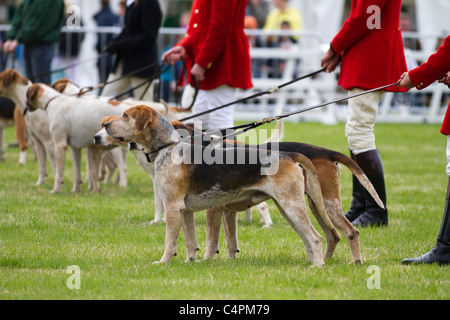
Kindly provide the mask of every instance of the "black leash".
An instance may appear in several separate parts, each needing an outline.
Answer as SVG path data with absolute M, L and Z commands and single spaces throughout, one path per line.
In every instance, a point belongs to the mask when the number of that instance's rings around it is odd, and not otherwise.
M 114 100 L 118 100 L 121 97 L 128 94 L 132 93 L 134 90 L 139 88 L 145 85 L 150 83 L 155 79 L 157 78 L 163 73 L 172 67 L 171 65 L 170 65 L 165 68 L 161 67 L 163 66 L 161 65 L 158 72 L 148 79 L 144 81 L 138 85 L 110 99 Z
M 282 84 L 270 90 L 259 92 L 250 96 L 240 99 L 218 107 L 199 113 L 189 116 L 179 120 L 180 122 L 184 122 L 191 119 L 201 116 L 205 114 L 211 113 L 220 109 L 239 103 L 262 96 L 267 94 L 271 94 L 283 88 L 301 80 L 311 77 L 325 71 L 326 69 L 327 68 L 322 68 L 322 69 L 315 71 L 311 73 L 292 80 L 288 82 Z
M 150 64 L 135 70 L 129 73 L 112 80 L 102 83 L 101 83 L 96 86 L 92 86 L 86 87 L 81 88 L 79 93 L 77 94 L 80 96 L 86 93 L 97 89 L 104 88 L 105 86 L 121 80 L 127 77 L 132 76 L 140 72 L 148 69 L 153 67 L 159 63 L 157 62 Z
M 292 112 L 280 115 L 270 118 L 265 118 L 262 120 L 248 123 L 234 127 L 225 129 L 218 130 L 216 131 L 220 131 L 237 129 L 245 128 L 239 131 L 235 131 L 232 133 L 213 140 L 211 143 L 216 143 L 224 140 L 244 133 L 252 129 L 254 129 L 265 124 L 295 115 L 315 109 L 327 106 L 333 104 L 353 99 L 354 98 L 374 92 L 382 90 L 399 84 L 401 82 L 397 82 L 391 84 L 380 87 L 362 92 L 354 95 L 343 98 L 338 99 L 317 105 L 305 108 Z
M 189 111 L 193 108 L 193 107 L 197 98 L 199 90 L 200 90 L 201 82 L 202 81 L 197 81 L 195 77 L 192 78 L 192 79 L 194 83 L 194 95 L 192 101 L 189 106 L 184 110 Z M 187 80 L 187 68 L 186 63 L 184 58 L 181 59 L 182 65 L 182 71 L 180 75 L 180 80 L 182 77 L 186 77 L 185 78 L 186 83 L 190 85 Z M 177 83 L 176 92 L 178 89 L 178 81 L 177 79 Z M 186 76 L 184 75 L 186 72 Z

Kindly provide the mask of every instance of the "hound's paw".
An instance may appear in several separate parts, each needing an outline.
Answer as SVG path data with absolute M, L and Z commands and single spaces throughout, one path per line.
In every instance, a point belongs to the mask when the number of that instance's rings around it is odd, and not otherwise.
M 159 220 L 155 219 L 151 221 L 150 224 L 150 225 L 154 225 L 161 224 L 163 221 L 159 219 L 157 219 Z

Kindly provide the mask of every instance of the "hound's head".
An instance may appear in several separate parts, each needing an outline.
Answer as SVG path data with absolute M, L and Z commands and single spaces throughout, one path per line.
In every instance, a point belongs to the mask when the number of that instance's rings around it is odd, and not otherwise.
M 28 89 L 26 93 L 26 102 L 27 108 L 31 111 L 33 111 L 39 108 L 44 109 L 45 107 L 39 100 L 42 96 L 44 92 L 44 90 L 41 84 L 32 84 Z
M 105 123 L 108 123 L 116 119 L 121 117 L 119 116 L 108 116 L 103 119 L 100 131 L 94 136 L 94 143 L 95 145 L 99 145 L 107 147 L 112 147 L 112 146 L 120 144 L 121 143 L 117 140 L 114 139 L 106 133 Z
M 151 139 L 151 129 L 155 127 L 159 120 L 156 111 L 148 106 L 140 105 L 129 108 L 125 111 L 122 116 L 108 121 L 103 124 L 106 130 L 107 134 L 111 136 L 115 140 L 122 142 L 136 141 L 137 142 L 144 141 L 144 139 Z
M 7 89 L 17 84 L 25 86 L 29 84 L 29 80 L 13 69 L 9 69 L 0 73 L 0 94 L 2 93 Z

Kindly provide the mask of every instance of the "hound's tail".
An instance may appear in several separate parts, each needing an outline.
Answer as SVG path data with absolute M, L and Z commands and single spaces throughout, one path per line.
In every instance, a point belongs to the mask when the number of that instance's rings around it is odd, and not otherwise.
M 340 163 L 347 167 L 357 178 L 359 181 L 370 194 L 377 203 L 381 208 L 385 209 L 385 207 L 372 184 L 366 175 L 356 162 L 347 156 L 343 154 L 335 151 L 332 155 L 332 160 L 335 162 Z
M 277 122 L 276 128 L 275 128 L 274 132 L 271 137 L 266 140 L 265 143 L 272 143 L 281 142 L 283 138 L 284 134 L 284 124 L 283 119 L 279 119 Z

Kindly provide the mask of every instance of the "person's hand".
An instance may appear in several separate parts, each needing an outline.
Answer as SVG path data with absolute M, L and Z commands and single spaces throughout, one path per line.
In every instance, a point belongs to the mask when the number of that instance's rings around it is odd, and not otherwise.
M 3 49 L 6 53 L 10 53 L 15 51 L 19 44 L 17 40 L 7 40 L 3 45 Z
M 329 49 L 322 58 L 321 60 L 321 64 L 322 68 L 326 68 L 325 72 L 329 73 L 333 72 L 337 67 L 341 61 L 341 57 L 334 52 L 330 47 Z
M 202 67 L 196 63 L 192 68 L 190 72 L 193 77 L 198 81 L 203 81 L 205 78 L 205 72 L 206 70 Z
M 410 78 L 409 74 L 410 73 L 406 72 L 402 74 L 399 80 L 399 82 L 398 86 L 404 88 L 408 89 L 408 90 L 414 87 L 414 85 Z
M 186 51 L 184 47 L 182 46 L 176 46 L 163 53 L 161 59 L 163 63 L 168 63 L 173 65 L 174 64 L 182 59 L 186 57 Z
M 443 84 L 449 86 L 450 89 L 450 70 L 445 76 L 438 81 L 438 82 Z

